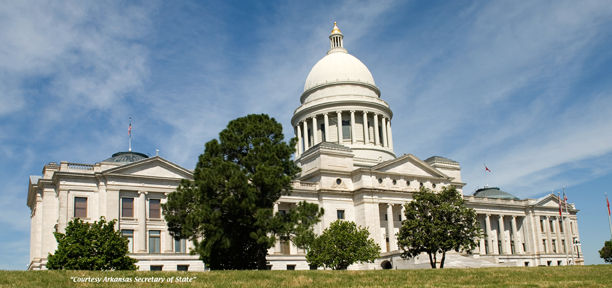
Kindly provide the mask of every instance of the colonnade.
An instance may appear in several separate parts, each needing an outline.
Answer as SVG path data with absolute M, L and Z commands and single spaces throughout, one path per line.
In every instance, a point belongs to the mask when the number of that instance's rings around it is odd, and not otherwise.
M 485 237 L 480 239 L 479 248 L 480 255 L 493 254 L 524 254 L 526 249 L 524 240 L 521 236 L 521 233 L 519 233 L 517 223 L 517 218 L 519 218 L 521 229 L 525 229 L 524 222 L 525 217 L 512 215 L 498 215 L 484 214 L 485 223 L 484 232 Z M 506 239 L 505 226 L 505 217 L 511 217 L 510 222 L 510 235 L 509 239 Z M 498 224 L 495 232 L 491 226 L 491 218 L 496 218 Z
M 298 157 L 310 148 L 319 143 L 325 141 L 338 143 L 373 145 L 378 146 L 392 150 L 393 146 L 391 126 L 391 122 L 389 118 L 382 114 L 369 111 L 361 111 L 351 110 L 345 111 L 339 110 L 334 112 L 325 112 L 308 116 L 303 120 L 296 123 L 295 130 L 298 140 L 296 149 Z M 335 133 L 330 128 L 330 120 L 335 121 Z M 318 125 L 318 120 L 323 120 L 322 125 Z M 347 125 L 343 125 L 343 121 L 348 122 Z M 361 124 L 361 129 L 359 129 L 357 124 Z M 344 127 L 348 127 L 347 131 L 344 131 Z

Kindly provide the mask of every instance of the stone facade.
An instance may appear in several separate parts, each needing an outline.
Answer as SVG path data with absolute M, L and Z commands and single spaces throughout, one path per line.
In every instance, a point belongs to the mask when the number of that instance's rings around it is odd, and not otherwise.
M 191 271 L 204 271 L 204 265 L 197 255 L 189 255 L 190 242 L 183 240 L 176 241 L 169 233 L 161 211 L 160 204 L 165 203 L 167 195 L 175 190 L 182 179 L 192 179 L 192 172 L 160 157 L 148 158 L 141 153 L 124 152 L 97 164 L 85 164 L 62 162 L 60 164 L 50 163 L 43 168 L 42 176 L 31 176 L 29 185 L 27 204 L 31 210 L 30 270 L 39 270 L 46 269 L 45 265 L 49 253 L 54 253 L 57 247 L 53 232 L 64 232 L 69 221 L 77 217 L 91 223 L 103 216 L 108 220 L 117 219 L 117 229 L 130 239 L 130 256 L 138 260 L 137 265 L 140 270 L 152 270 L 159 269 L 173 271 L 184 269 Z M 133 159 L 119 158 L 127 155 L 137 157 Z

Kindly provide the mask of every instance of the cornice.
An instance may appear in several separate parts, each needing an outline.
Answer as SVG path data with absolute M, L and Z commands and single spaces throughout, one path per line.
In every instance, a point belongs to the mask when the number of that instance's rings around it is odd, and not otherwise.
M 319 84 L 308 89 L 304 91 L 300 97 L 300 100 L 302 104 L 306 98 L 311 94 L 317 90 L 328 87 L 342 85 L 355 85 L 364 87 L 373 90 L 379 98 L 381 94 L 380 89 L 376 86 L 372 84 L 366 83 L 359 81 L 353 81 L 348 80 L 343 81 L 335 81 Z

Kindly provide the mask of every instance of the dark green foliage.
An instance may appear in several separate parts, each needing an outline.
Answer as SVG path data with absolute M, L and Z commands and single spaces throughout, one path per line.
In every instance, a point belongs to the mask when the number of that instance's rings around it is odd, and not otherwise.
M 369 238 L 370 233 L 367 229 L 357 226 L 354 222 L 350 221 L 336 220 L 318 237 L 313 242 L 306 256 L 307 262 L 318 267 L 322 266 L 336 270 L 344 270 L 350 265 L 357 262 L 372 262 L 379 256 L 380 248 L 373 240 Z
M 47 269 L 86 270 L 136 270 L 135 264 L 136 260 L 127 256 L 128 250 L 128 240 L 121 236 L 121 233 L 114 228 L 116 221 L 115 219 L 107 223 L 103 216 L 99 221 L 89 224 L 77 218 L 68 223 L 65 234 L 59 233 L 54 233 L 56 239 L 58 243 L 58 248 L 53 255 L 49 254 L 47 265 Z
M 428 254 L 432 268 L 436 268 L 437 254 L 441 253 L 440 269 L 444 267 L 445 256 L 447 251 L 471 251 L 477 246 L 477 238 L 481 237 L 481 231 L 478 224 L 475 210 L 465 207 L 462 195 L 452 186 L 445 187 L 439 193 L 435 193 L 428 189 L 423 188 L 418 192 L 414 194 L 414 200 L 405 205 L 405 218 L 398 234 L 398 243 L 403 252 L 401 256 L 405 258 L 415 257 L 424 252 Z
M 601 250 L 599 250 L 600 257 L 607 263 L 612 263 L 612 240 L 607 240 L 609 241 L 605 241 L 604 245 Z
M 290 193 L 292 180 L 300 170 L 291 159 L 297 139 L 291 139 L 290 143 L 285 143 L 281 125 L 268 115 L 249 115 L 231 121 L 219 135 L 219 140 L 214 139 L 206 143 L 204 153 L 199 156 L 199 160 L 195 169 L 193 181 L 183 181 L 175 193 L 169 193 L 167 204 L 163 204 L 164 217 L 173 236 L 191 239 L 196 247 L 196 251 L 211 269 L 265 269 L 267 250 L 276 242 L 276 235 L 290 238 L 303 247 L 307 246 L 312 233 L 311 225 L 319 221 L 321 212 L 316 204 L 301 203 L 296 210 L 285 215 L 273 214 L 273 205 L 282 195 Z

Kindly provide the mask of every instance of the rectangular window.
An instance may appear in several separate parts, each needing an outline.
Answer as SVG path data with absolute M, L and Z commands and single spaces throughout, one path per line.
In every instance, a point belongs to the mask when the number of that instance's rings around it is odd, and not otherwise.
M 128 251 L 129 253 L 133 253 L 133 237 L 134 231 L 132 230 L 121 230 L 122 236 L 128 240 Z
M 158 230 L 150 230 L 149 233 L 149 253 L 160 253 L 160 249 L 161 245 L 160 240 L 160 231 Z
M 557 253 L 556 241 L 554 238 L 552 241 L 552 249 L 553 253 Z
M 554 220 L 552 219 L 549 220 L 550 232 L 553 233 L 555 232 L 554 225 Z
M 280 242 L 281 254 L 286 255 L 290 255 L 290 248 L 289 241 L 287 240 L 280 240 Z
M 85 197 L 75 197 L 74 200 L 74 217 L 77 218 L 86 218 L 87 216 L 87 198 Z
M 177 271 L 188 271 L 188 269 L 189 265 L 177 265 Z
M 351 139 L 351 128 L 350 121 L 346 120 L 343 120 L 342 123 L 342 129 L 343 139 Z
M 328 141 L 327 140 L 325 136 L 325 125 L 323 124 L 320 125 L 320 130 L 322 135 L 321 140 L 322 138 L 322 142 Z
M 512 239 L 511 244 L 511 254 L 515 254 L 515 243 Z
M 541 240 L 543 241 L 543 249 L 545 253 L 548 253 L 548 249 L 546 240 L 545 239 Z
M 155 219 L 159 219 L 161 215 L 160 210 L 160 199 L 149 199 L 149 218 Z
M 346 211 L 342 210 L 337 210 L 337 219 L 341 220 L 345 219 L 345 215 L 344 212 Z
M 529 262 L 527 261 L 525 261 L 524 264 L 525 267 L 529 267 Z
M 161 265 L 151 265 L 150 267 L 150 271 L 162 271 L 162 267 L 164 266 Z
M 485 242 L 484 240 L 485 246 L 485 254 L 490 254 L 489 249 L 488 241 L 485 237 Z
M 559 224 L 559 231 L 562 233 L 564 233 L 564 228 L 563 221 L 560 221 Z
M 175 239 L 174 243 L 175 253 L 186 253 L 186 239 Z
M 557 266 L 562 266 L 562 260 L 558 260 L 557 262 Z
M 295 270 L 296 266 L 297 265 L 287 265 L 286 268 L 287 266 L 287 270 Z
M 564 239 L 560 240 L 563 242 L 561 243 L 562 245 L 563 252 L 565 253 L 567 252 L 566 248 L 566 244 Z
M 544 218 L 540 218 L 540 224 L 541 232 L 543 233 L 545 232 L 544 228 L 545 228 L 544 222 L 545 224 L 545 220 Z
M 134 198 L 122 198 L 121 201 L 121 213 L 122 217 L 129 218 L 133 218 L 134 214 L 133 213 L 134 202 Z
M 497 243 L 498 247 L 498 254 L 502 254 L 502 244 L 501 240 L 496 241 L 499 243 Z

